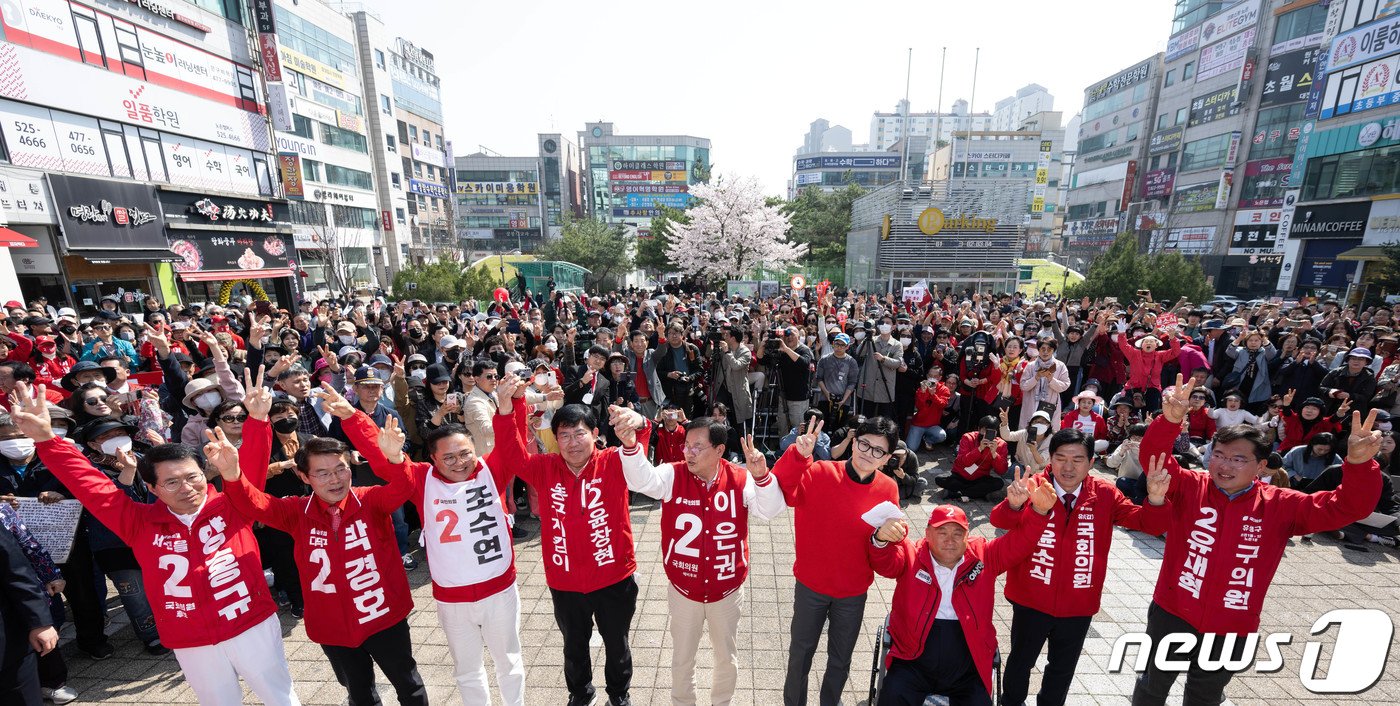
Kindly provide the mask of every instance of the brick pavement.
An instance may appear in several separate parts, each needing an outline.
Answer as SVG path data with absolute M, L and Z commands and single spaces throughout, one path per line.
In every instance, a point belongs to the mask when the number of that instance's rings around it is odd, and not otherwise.
M 1366 554 L 1344 549 L 1336 542 L 1324 538 L 1311 545 L 1294 542 L 1287 552 L 1264 606 L 1262 632 L 1294 632 L 1294 643 L 1283 646 L 1284 668 L 1273 674 L 1248 673 L 1236 676 L 1226 694 L 1239 706 L 1276 706 L 1283 703 L 1400 703 L 1400 650 L 1390 650 L 1386 671 L 1377 686 L 1358 696 L 1314 695 L 1303 689 L 1298 676 L 1308 629 L 1319 616 L 1333 608 L 1383 608 L 1395 622 L 1400 614 L 1400 552 L 1372 547 Z M 786 513 L 768 525 L 754 520 L 750 529 L 752 567 L 747 585 L 747 613 L 740 626 L 741 665 L 734 705 L 781 705 L 793 584 L 792 514 Z M 1114 640 L 1124 632 L 1141 632 L 1158 570 L 1162 541 L 1117 529 L 1108 569 L 1102 607 L 1089 633 L 1069 700 L 1075 704 L 1127 704 L 1134 676 L 1106 672 Z M 95 663 L 74 649 L 70 624 L 63 634 L 71 681 L 84 703 L 195 704 L 173 656 L 157 658 L 146 655 L 127 628 L 124 614 L 113 600 L 111 635 L 117 651 L 115 658 Z M 660 563 L 659 511 L 655 502 L 635 504 L 633 510 L 640 596 L 632 634 L 634 661 L 633 702 L 639 706 L 669 703 L 670 638 L 667 629 L 666 579 Z M 522 641 L 527 669 L 527 704 L 564 705 L 561 643 L 544 580 L 538 531 L 516 545 L 522 609 Z M 426 565 L 409 574 L 418 608 L 411 617 L 416 656 L 433 704 L 459 704 L 443 631 L 438 627 Z M 302 703 L 339 705 L 346 699 L 319 647 L 308 641 L 300 624 L 283 613 L 287 655 Z M 878 577 L 868 598 L 863 635 L 856 648 L 844 703 L 849 706 L 865 701 L 875 631 L 888 610 L 894 582 Z M 992 537 L 987 503 L 973 502 L 967 507 L 974 532 Z M 696 662 L 700 702 L 706 703 L 711 657 L 704 642 Z M 996 622 L 1005 646 L 1011 610 L 998 589 Z M 949 457 L 926 458 L 921 473 L 930 478 L 946 471 Z M 816 656 L 810 686 L 814 705 L 826 649 L 823 643 Z M 921 528 L 934 501 L 907 507 L 912 524 Z M 602 704 L 601 642 L 595 637 L 594 670 Z M 1336 629 L 1318 639 L 1325 644 L 1320 664 L 1327 665 Z M 393 704 L 392 690 L 380 675 L 381 697 Z M 1172 703 L 1179 703 L 1182 682 L 1178 680 Z M 1032 694 L 1040 676 L 1032 674 Z M 248 691 L 245 703 L 257 703 Z

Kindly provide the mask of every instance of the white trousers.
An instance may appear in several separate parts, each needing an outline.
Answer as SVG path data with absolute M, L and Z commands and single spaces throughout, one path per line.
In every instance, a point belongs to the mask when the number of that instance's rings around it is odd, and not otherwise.
M 489 706 L 492 702 L 488 691 L 482 651 L 483 644 L 491 652 L 499 689 L 504 706 L 524 706 L 525 670 L 520 639 L 520 602 L 517 585 L 512 584 L 509 588 L 476 602 L 456 603 L 437 601 L 438 613 L 455 666 L 454 674 L 464 706 Z
M 256 696 L 267 706 L 300 706 L 286 659 L 279 617 L 274 614 L 259 624 L 230 639 L 211 645 L 173 650 L 184 674 L 202 706 L 239 706 L 244 702 L 240 678 L 246 681 Z

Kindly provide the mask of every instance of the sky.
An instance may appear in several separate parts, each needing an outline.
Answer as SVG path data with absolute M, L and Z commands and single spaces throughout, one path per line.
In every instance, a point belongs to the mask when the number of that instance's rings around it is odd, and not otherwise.
M 771 195 L 785 195 L 793 155 L 815 118 L 850 128 L 855 143 L 867 143 L 872 112 L 893 112 L 905 93 L 907 50 L 914 49 L 909 97 L 915 112 L 937 109 L 942 48 L 948 48 L 942 105 L 946 111 L 957 98 L 972 100 L 974 111 L 991 111 L 996 102 L 1032 82 L 1047 87 L 1067 122 L 1082 106 L 1084 89 L 1166 48 L 1174 0 L 983 0 L 979 2 L 858 2 L 763 0 L 668 3 L 607 0 L 593 3 L 553 0 L 367 0 L 362 4 L 386 23 L 391 34 L 403 37 L 434 54 L 442 86 L 446 134 L 458 156 L 478 151 L 480 145 L 506 156 L 536 155 L 537 132 L 577 133 L 589 121 L 612 121 L 616 134 L 683 134 L 711 139 L 715 173 L 755 176 Z M 978 47 L 981 53 L 973 95 L 973 60 Z

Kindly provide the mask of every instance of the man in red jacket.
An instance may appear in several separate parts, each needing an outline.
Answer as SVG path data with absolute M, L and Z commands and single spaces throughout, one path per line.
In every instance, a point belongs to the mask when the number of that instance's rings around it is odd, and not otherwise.
M 237 468 L 220 468 L 228 498 L 247 516 L 291 535 L 305 603 L 305 625 L 308 638 L 322 646 L 339 683 L 347 689 L 351 706 L 380 704 L 373 670 L 377 664 L 394 687 L 400 705 L 427 704 L 426 688 L 416 668 L 408 619 L 414 605 L 395 537 L 391 514 L 407 500 L 414 487 L 403 451 L 405 436 L 392 416 L 377 436 L 381 451 L 392 465 L 384 477 L 386 486 L 352 487 L 348 447 L 338 440 L 315 436 L 295 454 L 295 474 L 314 491 L 311 496 L 272 497 L 250 484 Z M 325 410 L 347 424 L 375 424 L 326 384 L 320 392 Z M 266 468 L 271 448 L 270 430 L 250 437 L 245 427 L 242 453 Z M 356 416 L 364 417 L 352 423 L 347 421 Z
M 1000 538 L 968 537 L 968 521 L 962 508 L 942 504 L 931 511 L 923 540 L 910 542 L 906 523 L 900 519 L 888 520 L 866 543 L 869 561 L 881 575 L 897 580 L 889 622 L 891 648 L 885 659 L 887 670 L 877 706 L 903 706 L 923 703 L 930 694 L 945 695 L 957 706 L 992 706 L 992 664 L 998 644 L 993 621 L 996 577 L 1030 555 L 1057 500 L 1049 483 L 1035 477 L 1009 491 L 1019 505 L 1029 501 L 1035 510 L 1016 530 Z
M 999 423 L 996 417 L 987 416 L 979 419 L 978 428 L 963 434 L 959 441 L 958 450 L 950 473 L 933 479 L 935 483 L 946 490 L 945 499 L 957 498 L 962 502 L 967 502 L 971 499 L 984 499 L 1003 488 L 1004 484 L 1002 478 L 1009 466 L 1009 449 L 1006 441 L 999 438 Z
M 705 417 L 686 423 L 685 463 L 650 464 L 635 437 L 646 421 L 638 412 L 615 408 L 613 427 L 623 445 L 622 464 L 630 489 L 662 501 L 661 534 L 664 567 L 670 583 L 668 602 L 673 647 L 671 665 L 671 703 L 695 705 L 695 659 L 702 632 L 708 630 L 715 654 L 709 704 L 730 704 L 738 674 L 737 631 L 744 612 L 744 587 L 749 565 L 748 519 L 751 514 L 766 522 L 781 513 L 787 505 L 762 452 L 754 448 L 751 435 L 740 439 L 746 465 L 739 466 L 724 459 L 730 427 L 721 419 Z
M 1264 597 L 1291 536 L 1335 530 L 1372 514 L 1382 490 L 1380 467 L 1373 459 L 1380 449 L 1381 432 L 1374 431 L 1375 411 L 1363 421 L 1359 412 L 1354 413 L 1340 488 L 1312 495 L 1259 482 L 1272 447 L 1260 429 L 1244 424 L 1223 427 L 1215 433 L 1207 473 L 1180 468 L 1170 452 L 1188 410 L 1194 381 L 1184 383 L 1178 374 L 1176 387 L 1163 396 L 1163 413 L 1151 425 L 1141 445 L 1140 458 L 1146 461 L 1163 454 L 1172 477 L 1167 496 L 1171 504 L 1172 521 L 1146 627 L 1155 647 L 1171 634 L 1250 633 L 1258 630 Z M 1172 658 L 1189 662 L 1185 690 L 1186 704 L 1219 704 L 1234 673 L 1225 669 L 1207 671 L 1198 666 L 1199 638 L 1190 650 L 1172 650 Z M 1160 670 L 1155 658 L 1137 681 L 1132 702 L 1135 706 L 1162 705 L 1180 672 Z M 1242 651 L 1245 640 L 1236 641 L 1236 652 Z
M 861 626 L 867 594 L 875 576 L 865 555 L 865 546 L 875 524 L 863 516 L 891 508 L 897 511 L 898 489 L 893 478 L 879 472 L 898 443 L 898 429 L 890 419 L 876 416 L 857 425 L 851 458 L 847 461 L 813 461 L 812 456 L 822 428 L 822 422 L 809 422 L 807 433 L 799 436 L 772 468 L 789 506 L 794 508 L 796 555 L 793 570 L 796 579 L 790 647 L 784 690 L 785 706 L 805 706 L 808 695 L 808 676 L 820 636 L 829 621 L 827 664 L 820 691 L 820 706 L 837 706 L 847 681 L 851 657 Z
M 1078 429 L 1065 426 L 1049 440 L 1050 466 L 1031 479 L 1052 485 L 1058 501 L 1051 520 L 1039 537 L 1035 552 L 1009 570 L 1004 594 L 1012 605 L 1011 646 L 1003 678 L 1004 702 L 1018 705 L 1027 699 L 1030 671 L 1048 640 L 1049 665 L 1045 668 L 1037 701 L 1040 706 L 1056 706 L 1064 704 L 1093 615 L 1098 613 L 1114 525 L 1155 535 L 1165 532 L 1171 520 L 1165 499 L 1170 479 L 1159 456 L 1148 469 L 1148 504 L 1135 506 L 1112 483 L 1089 474 L 1094 462 L 1094 440 Z M 1014 529 L 1028 518 L 1019 486 L 1027 482 L 1018 474 L 1005 500 L 992 509 L 990 520 L 999 529 Z
M 555 412 L 550 423 L 560 450 L 557 454 L 529 454 L 519 433 L 498 439 L 493 453 L 499 457 L 498 462 L 539 492 L 545 576 L 564 643 L 564 676 L 570 695 L 568 706 L 588 706 L 595 699 L 589 643 L 595 622 L 606 648 L 605 672 L 606 688 L 611 706 L 629 706 L 632 660 L 628 638 L 640 588 L 633 576 L 636 564 L 629 510 L 629 494 L 618 447 L 598 449 L 599 427 L 590 405 L 568 404 Z M 515 395 L 498 395 L 497 416 L 514 415 L 516 406 L 524 407 L 522 385 Z M 650 426 L 637 433 L 639 439 L 649 438 Z
M 35 441 L 39 458 L 92 514 L 130 546 L 142 568 L 143 582 L 163 645 L 172 649 L 201 705 L 232 706 L 243 702 L 240 676 L 265 704 L 299 705 L 285 656 L 280 623 L 263 574 L 252 519 L 235 508 L 230 497 L 208 486 L 198 450 L 183 444 L 165 444 L 154 448 L 138 461 L 138 473 L 162 502 L 140 505 L 125 495 L 72 444 L 54 435 L 42 385 L 33 389 L 23 382 L 16 384 L 11 415 L 24 434 Z M 258 462 L 240 456 L 216 429 L 204 451 L 210 465 L 221 469 L 245 466 L 250 487 L 264 485 L 267 471 L 266 455 Z M 244 402 L 250 414 L 245 429 L 266 428 L 271 395 L 256 393 L 249 373 L 249 393 Z

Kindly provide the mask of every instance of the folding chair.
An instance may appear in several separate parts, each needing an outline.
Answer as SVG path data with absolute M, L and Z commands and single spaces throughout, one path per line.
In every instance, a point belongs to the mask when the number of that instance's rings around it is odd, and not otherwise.
M 885 659 L 892 642 L 889 632 L 889 616 L 887 615 L 875 637 L 874 659 L 872 664 L 867 706 L 876 706 L 886 672 Z M 1001 676 L 1002 658 L 999 648 L 993 654 L 993 681 L 995 689 L 993 696 L 993 706 L 999 706 L 1001 697 Z M 949 706 L 949 698 L 941 695 L 928 695 L 923 706 Z

